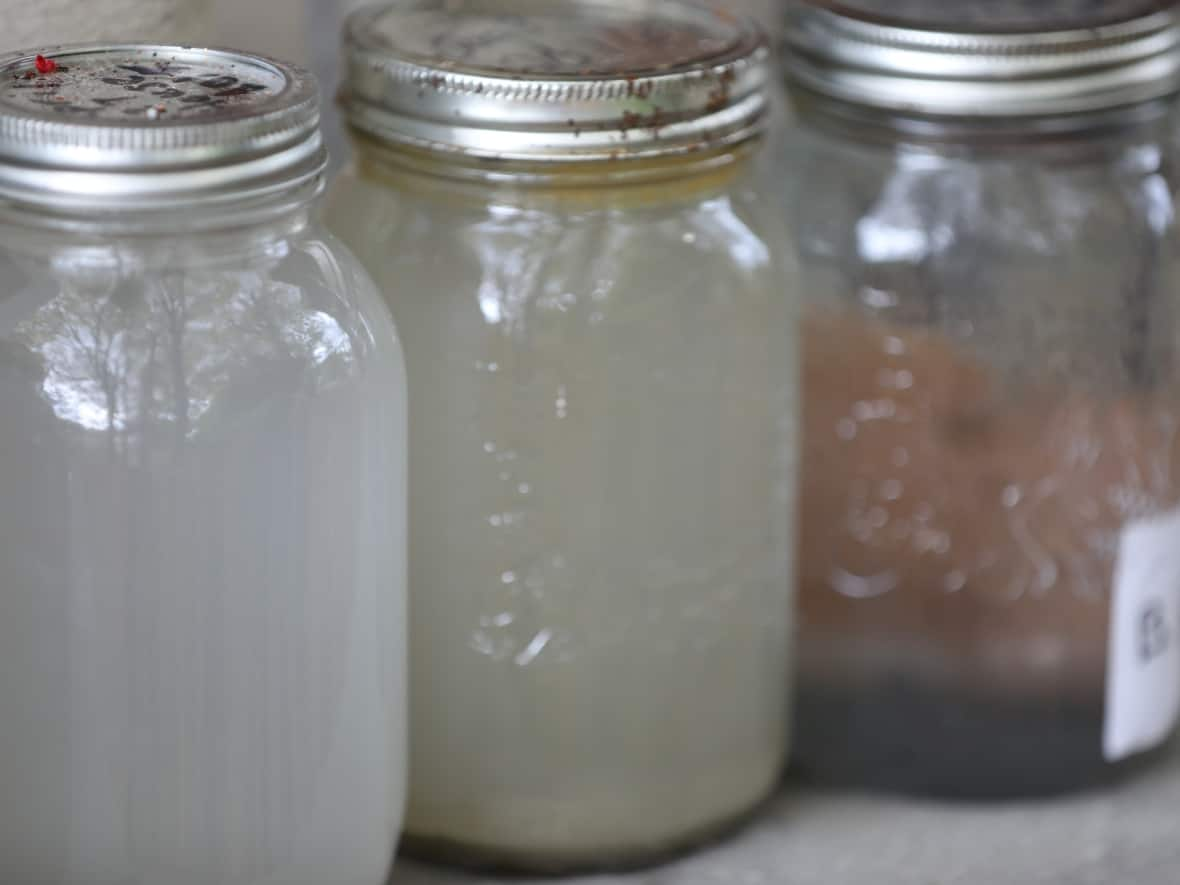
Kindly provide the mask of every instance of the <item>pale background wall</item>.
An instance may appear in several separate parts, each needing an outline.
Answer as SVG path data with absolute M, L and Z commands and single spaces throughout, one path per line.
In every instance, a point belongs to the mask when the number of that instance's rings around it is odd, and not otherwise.
M 153 40 L 163 38 L 180 42 L 202 42 L 211 36 L 211 9 L 213 0 L 0 0 L 0 50 L 22 49 L 51 44 L 100 40 Z
M 277 56 L 308 62 L 323 45 L 333 46 L 341 18 L 347 10 L 363 4 L 366 0 L 213 0 L 215 12 L 214 18 L 219 37 L 236 45 L 247 45 Z M 767 23 L 777 23 L 782 0 L 725 0 L 724 6 L 750 11 Z

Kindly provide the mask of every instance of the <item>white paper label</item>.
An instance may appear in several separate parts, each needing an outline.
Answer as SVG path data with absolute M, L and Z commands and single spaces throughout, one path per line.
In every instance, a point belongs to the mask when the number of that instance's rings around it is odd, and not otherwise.
M 1131 524 L 1122 533 L 1114 575 L 1109 641 L 1104 738 L 1104 756 L 1112 763 L 1163 744 L 1180 719 L 1180 510 Z

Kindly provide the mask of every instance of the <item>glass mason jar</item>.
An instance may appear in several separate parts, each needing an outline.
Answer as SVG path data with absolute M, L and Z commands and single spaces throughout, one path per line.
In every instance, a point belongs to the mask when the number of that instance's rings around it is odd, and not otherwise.
M 40 74 L 30 54 L 0 60 L 0 880 L 6 883 L 220 885 L 379 885 L 386 879 L 403 812 L 405 749 L 404 525 L 405 383 L 399 346 L 388 310 L 355 259 L 309 217 L 324 164 L 315 82 L 298 70 L 254 57 L 208 50 L 123 45 L 62 48 Z
M 942 31 L 882 22 L 885 5 L 861 2 L 842 14 L 804 5 L 791 16 L 787 62 L 796 115 L 778 154 L 786 184 L 785 208 L 799 241 L 807 289 L 800 570 L 799 765 L 828 779 L 912 791 L 981 796 L 1053 792 L 1091 784 L 1168 739 L 1180 710 L 1180 297 L 1175 219 L 1180 173 L 1174 110 L 1180 82 L 1180 19 L 1173 3 L 1103 3 L 1098 23 L 1083 16 L 1092 4 L 989 4 L 1008 32 Z
M 378 279 L 405 337 L 410 388 L 411 783 L 406 840 L 416 854 L 462 865 L 548 871 L 642 864 L 725 829 L 769 795 L 779 776 L 786 747 L 788 652 L 796 383 L 793 289 L 781 270 L 781 219 L 758 193 L 753 173 L 773 75 L 764 42 L 746 21 L 677 2 L 636 12 L 629 2 L 418 1 L 359 12 L 347 23 L 345 104 L 359 159 L 332 188 L 327 219 Z

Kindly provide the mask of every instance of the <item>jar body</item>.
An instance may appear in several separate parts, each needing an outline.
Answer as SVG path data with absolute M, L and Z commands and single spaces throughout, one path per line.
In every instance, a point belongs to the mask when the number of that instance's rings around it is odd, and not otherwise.
M 339 178 L 329 202 L 329 223 L 357 253 L 386 293 L 405 338 L 411 386 L 411 789 L 406 839 L 417 851 L 462 864 L 545 871 L 639 864 L 708 836 L 744 815 L 773 788 L 783 761 L 787 712 L 781 686 L 788 669 L 794 384 L 793 318 L 748 179 L 678 198 L 674 181 L 652 202 L 600 187 L 572 190 L 460 186 L 366 157 L 363 147 L 359 168 Z
M 0 559 L 5 569 L 0 605 L 0 784 L 0 879 L 7 882 L 103 885 L 150 882 L 166 885 L 316 885 L 323 882 L 377 885 L 387 878 L 404 804 L 404 373 L 391 319 L 356 260 L 312 225 L 288 220 L 284 227 L 182 236 L 47 232 L 7 224 L 0 241 Z
M 828 778 L 912 791 L 973 795 L 1040 793 L 1080 787 L 1111 773 L 1113 764 L 1162 743 L 1176 720 L 1180 666 L 1171 654 L 1136 658 L 1144 618 L 1157 604 L 1168 624 L 1180 615 L 1172 579 L 1180 568 L 1169 548 L 1180 539 L 1177 430 L 1180 426 L 1180 322 L 1174 222 L 1176 152 L 1167 115 L 1092 136 L 1077 134 L 1047 143 L 923 143 L 892 137 L 871 141 L 830 125 L 822 109 L 806 108 L 785 139 L 781 156 L 789 169 L 784 205 L 798 236 L 807 286 L 804 455 L 801 527 L 799 764 Z M 1143 698 L 1159 712 L 1146 720 L 1132 708 Z M 1158 558 L 1151 577 L 1137 575 L 1147 558 Z

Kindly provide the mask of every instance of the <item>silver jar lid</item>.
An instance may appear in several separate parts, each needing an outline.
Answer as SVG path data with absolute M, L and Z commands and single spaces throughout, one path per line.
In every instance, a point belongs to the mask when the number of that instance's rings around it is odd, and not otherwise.
M 1140 104 L 1180 92 L 1180 12 L 1178 0 L 998 0 L 985 4 L 955 4 L 918 0 L 887 3 L 882 0 L 847 0 L 834 3 L 793 3 L 788 10 L 785 64 L 789 79 L 807 89 L 851 103 L 922 116 L 972 118 L 1083 114 Z
M 0 57 L 0 199 L 51 206 L 98 206 L 105 209 L 158 208 L 279 193 L 321 175 L 326 159 L 319 127 L 319 97 L 314 78 L 299 69 L 259 57 L 229 51 L 149 45 L 60 46 L 37 54 L 26 52 Z
M 764 125 L 772 79 L 772 59 L 757 25 L 720 7 L 673 0 L 656 4 L 619 0 L 400 0 L 395 4 L 363 9 L 349 17 L 345 30 L 346 82 L 341 99 L 351 125 L 379 139 L 487 159 L 531 161 L 561 161 L 650 157 L 732 145 L 758 134 Z

